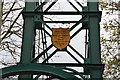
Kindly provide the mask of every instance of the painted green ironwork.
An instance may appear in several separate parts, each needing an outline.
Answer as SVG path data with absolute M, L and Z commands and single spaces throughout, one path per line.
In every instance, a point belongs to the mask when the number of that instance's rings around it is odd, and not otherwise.
M 83 6 L 76 0 L 75 0 L 77 4 L 81 7 L 82 7 L 83 11 L 82 12 L 74 6 L 75 5 L 68 0 L 67 0 L 72 7 L 77 11 L 75 12 L 68 12 L 70 11 L 62 12 L 51 12 L 49 11 L 52 6 L 54 6 L 58 0 L 55 0 L 55 2 L 52 2 L 47 9 L 43 11 L 43 6 L 48 3 L 47 2 L 46 0 L 42 3 L 41 4 L 40 6 L 38 2 L 27 2 L 25 3 L 25 7 L 22 13 L 23 15 L 24 20 L 23 31 L 23 38 L 22 43 L 21 58 L 20 62 L 18 65 L 5 68 L 1 69 L 2 71 L 2 76 L 4 77 L 14 75 L 19 75 L 19 80 L 26 80 L 26 78 L 29 80 L 34 80 L 33 75 L 38 75 L 34 78 L 37 79 L 42 75 L 46 75 L 49 76 L 48 79 L 56 78 L 60 78 L 61 80 L 65 79 L 66 80 L 77 80 L 81 79 L 75 76 L 78 75 L 83 79 L 88 79 L 84 76 L 86 75 L 90 75 L 89 79 L 93 80 L 97 78 L 97 80 L 102 80 L 102 74 L 104 66 L 105 65 L 101 64 L 100 45 L 100 29 L 99 25 L 101 14 L 101 13 L 98 9 L 98 2 L 89 2 L 88 0 L 87 6 Z M 78 33 L 84 29 L 85 31 L 86 29 L 86 35 L 85 40 L 86 38 L 85 45 L 86 45 L 85 50 L 89 49 L 87 50 L 89 51 L 85 51 L 85 57 L 82 56 L 73 46 L 69 44 L 67 47 L 68 47 L 78 55 L 76 56 L 82 57 L 80 58 L 84 60 L 84 63 L 80 63 L 82 62 L 74 56 L 67 48 L 63 50 L 55 49 L 48 57 L 47 53 L 52 47 L 53 49 L 53 45 L 51 44 L 47 47 L 46 43 L 47 43 L 46 37 L 46 33 L 50 38 L 51 36 L 51 34 L 42 26 L 45 25 L 51 32 L 51 27 L 47 24 L 45 23 L 76 23 L 70 28 L 70 32 L 81 23 L 82 23 L 82 27 L 78 27 L 80 28 L 70 36 L 70 39 L 73 39 Z M 63 51 L 68 53 L 76 62 L 77 63 L 48 63 L 48 60 L 58 52 L 59 51 Z M 83 17 L 77 21 L 44 21 L 43 16 L 46 15 L 80 15 Z M 41 30 L 42 41 L 43 45 L 43 50 L 36 58 L 35 55 L 35 43 L 36 29 Z M 83 67 L 84 71 L 85 72 L 81 73 L 80 72 L 73 69 L 70 69 L 66 67 Z M 43 55 L 45 59 L 40 63 L 37 62 Z M 68 70 L 68 72 L 66 71 L 64 70 Z
M 99 20 L 100 20 L 98 16 L 94 15 L 90 15 L 88 19 L 89 33 L 89 56 L 90 64 L 101 64 L 101 60 L 100 49 L 100 31 Z M 92 80 L 96 80 L 94 79 L 99 78 L 101 80 L 102 79 L 101 75 L 102 77 L 102 71 L 101 71 L 97 68 L 91 68 L 90 71 L 91 76 Z M 88 2 L 88 11 L 98 11 L 99 7 L 98 6 L 98 2 Z
M 17 74 L 16 75 L 20 73 L 23 74 L 34 74 L 32 73 L 37 74 L 42 74 L 49 75 L 53 75 L 60 78 L 61 79 L 70 80 L 74 80 L 72 79 L 77 80 L 78 80 L 78 78 L 69 73 L 66 72 L 61 69 L 54 67 L 46 65 L 38 64 L 20 64 L 16 66 L 6 67 L 8 68 L 3 68 L 2 72 L 3 74 L 2 73 L 3 77 L 6 77 L 15 74 L 13 75 Z M 25 79 L 27 79 L 26 77 Z

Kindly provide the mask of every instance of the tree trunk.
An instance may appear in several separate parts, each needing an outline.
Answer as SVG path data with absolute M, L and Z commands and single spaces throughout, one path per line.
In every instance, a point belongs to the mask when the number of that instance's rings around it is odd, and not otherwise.
M 0 0 L 0 44 L 1 42 L 1 31 L 2 19 L 2 0 Z

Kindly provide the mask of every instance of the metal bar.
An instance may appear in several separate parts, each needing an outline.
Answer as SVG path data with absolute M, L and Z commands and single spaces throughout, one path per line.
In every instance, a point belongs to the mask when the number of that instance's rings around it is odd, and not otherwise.
M 63 66 L 70 67 L 96 67 L 94 66 L 99 67 L 104 67 L 104 64 L 86 64 L 82 63 L 84 64 L 80 63 L 81 64 L 77 63 L 43 63 L 41 64 L 48 65 L 61 67 Z
M 39 9 L 43 8 L 44 5 L 48 3 L 46 2 L 50 2 L 47 0 L 45 0 L 42 4 L 37 7 L 34 11 L 38 11 Z
M 81 9 L 85 8 L 76 0 L 75 0 L 77 4 L 81 7 L 83 8 Z
M 86 59 L 77 51 L 70 45 L 68 45 L 72 50 L 84 60 Z
M 46 23 L 77 23 L 81 21 L 79 21 L 43 21 Z M 83 22 L 82 20 L 81 23 Z
M 48 58 L 47 56 L 47 60 L 46 58 L 42 63 L 44 63 L 50 59 L 58 50 L 56 49 Z
M 90 54 L 89 59 L 90 64 L 101 64 L 101 60 L 100 45 L 100 29 L 99 22 L 100 16 L 89 15 L 88 18 L 89 33 L 89 56 Z M 99 78 L 99 80 L 102 80 L 102 73 L 103 71 L 97 68 L 91 68 L 90 70 L 91 80 L 96 80 L 94 79 Z M 99 11 L 99 3 L 97 2 L 90 2 L 90 0 L 89 0 L 87 4 L 88 6 L 88 11 Z
M 43 50 L 43 52 L 45 48 L 44 47 L 44 40 L 43 29 L 41 29 L 41 33 L 42 41 L 43 46 L 42 44 Z M 45 60 L 45 54 L 43 55 L 44 57 Z
M 42 64 L 48 65 L 61 67 L 83 67 L 84 64 L 72 63 L 44 63 Z
M 56 80 L 58 78 L 56 77 L 52 77 L 54 76 L 50 77 L 44 80 Z
M 74 60 L 80 64 L 82 63 L 76 58 L 67 50 L 66 51 Z
M 35 58 L 35 38 L 34 36 L 33 48 L 32 58 Z M 35 37 L 36 35 L 36 30 L 34 29 Z
M 49 6 L 44 12 L 46 12 L 59 0 L 56 0 L 50 5 Z
M 100 33 L 99 29 L 100 31 L 99 22 L 99 17 L 95 16 L 93 16 L 89 15 L 88 21 L 89 20 L 88 24 L 89 28 L 89 42 L 90 46 L 89 44 L 90 49 L 90 53 L 91 57 L 90 56 L 91 63 L 99 63 L 97 64 L 101 63 L 101 61 L 100 56 L 101 58 L 100 53 Z M 88 10 L 91 11 L 98 11 L 98 2 L 88 2 Z M 97 59 L 93 57 L 93 56 L 97 56 Z
M 40 29 L 38 32 L 38 56 L 40 53 L 40 41 L 41 37 L 40 34 Z
M 52 30 L 45 22 L 46 27 L 50 30 L 52 31 Z
M 78 12 L 81 12 L 73 5 L 75 4 L 71 4 L 73 3 L 69 0 L 67 0 L 72 7 Z
M 87 16 L 83 16 L 82 19 L 81 19 L 75 24 L 70 28 L 70 31 L 72 31 L 76 26 L 80 24 L 80 22 L 84 22 L 84 21 L 86 17 Z
M 92 15 L 97 16 L 101 15 L 101 11 L 91 11 L 87 12 L 89 11 L 79 12 L 67 11 L 61 12 L 59 11 L 57 12 L 58 11 L 54 12 L 50 11 L 52 12 L 35 12 L 29 11 L 27 12 L 21 12 L 27 15 L 25 16 L 27 16 L 31 15 L 29 16 L 34 15 L 32 16 L 37 15 Z
M 44 38 L 45 42 L 44 40 L 45 50 L 47 47 L 47 41 L 46 36 L 46 32 L 44 31 Z M 48 54 L 46 50 L 46 58 L 48 58 Z M 45 30 L 45 27 L 43 25 L 43 29 Z M 48 61 L 47 62 L 48 64 Z
M 33 54 L 34 48 L 33 50 L 34 46 L 35 33 L 34 22 L 34 16 L 32 15 L 27 16 L 23 13 L 24 22 L 23 31 L 22 47 L 21 50 L 21 57 L 20 64 L 30 64 L 32 59 L 33 59 Z M 35 2 L 27 2 L 26 1 L 24 10 L 25 12 L 30 11 L 34 11 L 36 4 Z M 26 79 L 24 78 L 31 79 L 32 79 L 32 74 L 22 74 L 20 75 L 19 75 L 18 79 L 21 80 Z
M 63 69 L 71 71 L 76 75 L 78 75 L 84 80 L 86 80 L 84 76 L 82 76 L 84 75 L 79 72 L 71 68 L 63 68 Z
M 33 77 L 33 80 L 38 80 L 38 78 L 43 74 L 41 74 L 37 75 L 34 79 Z
M 40 53 L 42 54 L 40 54 L 35 58 L 30 62 L 32 62 L 36 61 L 38 59 L 43 55 L 44 55 L 46 51 L 47 51 L 54 46 L 52 44 L 42 52 Z
M 52 29 L 42 20 L 39 22 L 43 23 L 46 27 L 52 31 Z
M 43 29 L 48 36 L 49 34 L 50 38 L 52 36 L 44 29 Z
M 67 73 L 67 72 L 62 70 L 62 69 L 55 67 L 49 66 L 49 65 L 35 64 L 18 64 L 20 65 L 16 65 L 4 68 L 1 70 L 0 68 L 0 71 L 2 71 L 2 75 L 1 73 L 0 75 L 2 78 L 6 78 L 6 77 L 20 74 L 31 74 L 40 73 L 44 75 L 44 74 L 46 75 L 50 75 L 53 76 L 51 75 L 58 77 L 56 78 L 60 78 L 62 80 L 74 80 L 72 79 L 77 80 L 78 80 L 80 79 L 75 76 L 69 73 Z M 32 79 L 25 78 L 23 79 L 20 80 L 33 80 L 33 77 Z
M 86 29 L 85 42 L 85 58 L 87 58 L 88 48 L 88 33 L 87 29 Z
M 70 38 L 71 39 L 83 29 L 83 27 L 82 27 L 78 29 Z

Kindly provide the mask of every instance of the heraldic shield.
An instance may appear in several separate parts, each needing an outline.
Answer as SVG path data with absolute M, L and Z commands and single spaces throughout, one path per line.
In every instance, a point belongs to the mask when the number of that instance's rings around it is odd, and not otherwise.
M 51 35 L 52 44 L 57 48 L 61 50 L 67 47 L 70 42 L 70 29 L 68 28 L 52 28 L 52 37 Z

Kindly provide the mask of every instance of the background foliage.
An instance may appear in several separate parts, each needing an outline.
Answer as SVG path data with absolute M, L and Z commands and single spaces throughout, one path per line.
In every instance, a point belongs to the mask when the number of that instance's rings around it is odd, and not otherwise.
M 101 48 L 102 56 L 102 61 L 105 65 L 104 75 L 102 75 L 106 78 L 109 78 L 120 79 L 120 19 L 119 21 L 120 17 L 120 1 L 115 1 L 117 2 L 108 0 L 104 1 L 106 0 L 101 0 L 100 5 L 100 7 L 104 13 L 102 18 L 101 27 L 101 44 L 102 50 Z

